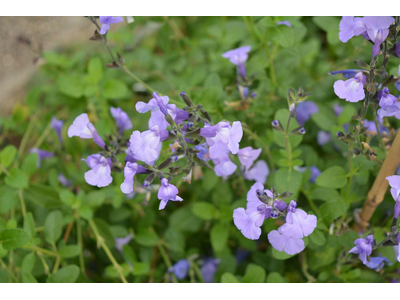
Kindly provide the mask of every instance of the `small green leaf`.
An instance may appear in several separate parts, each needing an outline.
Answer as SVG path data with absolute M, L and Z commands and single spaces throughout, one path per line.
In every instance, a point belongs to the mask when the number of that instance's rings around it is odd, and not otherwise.
M 10 186 L 19 189 L 24 189 L 28 187 L 28 178 L 21 170 L 16 168 L 12 168 L 10 171 L 10 173 L 5 179 L 5 183 Z
M 37 169 L 38 155 L 35 153 L 31 153 L 24 157 L 22 165 L 22 171 L 29 176 L 34 173 Z
M 247 266 L 245 274 L 242 281 L 244 282 L 242 283 L 264 283 L 265 281 L 266 274 L 265 270 L 261 267 L 257 265 L 251 263 Z
M 59 196 L 62 202 L 71 207 L 72 207 L 75 202 L 75 195 L 70 190 L 64 189 L 59 194 Z
M 267 279 L 267 283 L 285 283 L 285 279 L 282 276 L 282 275 L 277 272 L 272 272 L 268 274 Z
M 22 279 L 22 283 L 38 283 L 38 282 L 33 275 L 29 272 L 22 272 L 21 275 Z
M 87 69 L 88 73 L 87 79 L 89 83 L 96 83 L 100 81 L 103 77 L 103 64 L 100 58 L 98 57 L 94 57 L 89 60 Z
M 26 232 L 27 232 L 31 240 L 34 236 L 35 238 L 35 225 L 33 216 L 31 212 L 28 212 L 25 217 L 24 220 L 23 227 Z
M 229 234 L 229 226 L 226 224 L 219 223 L 219 224 L 214 225 L 210 233 L 211 244 L 213 248 L 214 251 L 217 252 L 222 251 L 227 245 L 228 238 Z
M 210 220 L 214 218 L 215 218 L 216 210 L 213 204 L 206 202 L 197 202 L 192 205 L 192 213 L 201 219 L 206 220 Z
M 7 145 L 0 153 L 0 164 L 5 168 L 9 167 L 12 163 L 17 153 L 17 150 L 15 146 L 11 145 Z
M 116 79 L 110 79 L 104 84 L 104 88 L 103 93 L 104 97 L 111 99 L 116 99 L 123 98 L 127 95 L 128 89 L 126 85 L 123 81 Z
M 333 220 L 343 215 L 347 210 L 349 206 L 349 205 L 345 203 L 342 201 L 338 201 L 336 202 L 327 202 L 320 206 L 320 215 L 321 217 L 325 222 L 327 224 L 331 223 Z
M 29 242 L 29 237 L 28 233 L 24 230 L 15 228 L 16 229 L 7 229 L 0 231 L 0 242 L 5 250 L 11 250 L 19 248 L 23 246 Z
M 318 176 L 316 180 L 316 184 L 322 187 L 335 188 L 340 188 L 344 187 L 347 183 L 346 171 L 341 167 L 337 166 L 333 166 L 325 170 Z
M 80 247 L 77 245 L 68 245 L 61 247 L 59 250 L 59 254 L 61 258 L 70 258 L 78 256 L 80 252 Z
M 61 212 L 59 211 L 52 211 L 47 216 L 44 224 L 45 230 L 44 229 L 45 237 L 46 241 L 51 244 L 55 244 L 60 237 L 61 237 L 62 233 L 63 216 Z
M 91 219 L 93 217 L 93 213 L 92 209 L 88 206 L 87 205 L 83 205 L 79 208 L 78 212 L 80 217 L 87 220 Z
M 85 87 L 80 77 L 64 74 L 58 78 L 57 82 L 57 86 L 60 92 L 65 95 L 74 98 L 78 98 L 82 97 L 83 93 Z
M 315 229 L 313 233 L 310 235 L 310 239 L 314 244 L 318 246 L 322 246 L 326 243 L 326 239 L 324 235 L 320 230 L 316 229 Z
M 53 283 L 75 283 L 79 275 L 79 269 L 80 268 L 75 265 L 69 265 L 59 270 L 54 275 L 50 276 L 52 277 L 48 280 Z
M 228 273 L 224 273 L 221 277 L 221 283 L 239 283 L 238 279 L 231 273 L 227 272 Z
M 157 234 L 153 231 L 147 228 L 148 229 L 140 229 L 134 239 L 139 245 L 147 247 L 152 247 L 156 246 L 159 240 L 159 238 Z
M 24 258 L 22 262 L 21 269 L 21 271 L 25 272 L 30 273 L 32 272 L 36 261 L 36 257 L 34 252 L 27 254 Z

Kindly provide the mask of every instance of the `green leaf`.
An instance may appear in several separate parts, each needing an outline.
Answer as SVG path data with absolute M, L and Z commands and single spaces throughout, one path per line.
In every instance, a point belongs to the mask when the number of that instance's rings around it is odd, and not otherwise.
M 79 246 L 77 245 L 68 245 L 61 247 L 59 250 L 59 254 L 61 258 L 70 258 L 78 256 L 80 252 L 81 251 Z
M 93 213 L 92 209 L 88 206 L 86 205 L 84 205 L 80 207 L 78 211 L 80 217 L 87 220 L 91 219 L 93 217 Z
M 7 250 L 11 250 L 19 248 L 23 246 L 29 242 L 29 237 L 28 233 L 24 230 L 15 228 L 16 229 L 7 229 L 0 231 L 0 242 L 2 245 L 3 249 Z
M 285 48 L 292 47 L 295 43 L 295 37 L 293 29 L 289 27 L 285 26 L 279 26 L 275 27 L 275 32 L 273 32 L 272 39 L 274 41 L 280 45 Z
M 58 78 L 57 82 L 57 86 L 60 92 L 65 95 L 74 98 L 78 98 L 82 97 L 83 93 L 85 87 L 82 80 L 79 77 L 71 75 L 63 74 Z
M 17 150 L 15 146 L 11 145 L 7 145 L 0 153 L 0 164 L 5 168 L 9 167 L 12 163 L 17 153 Z
M 87 80 L 89 83 L 96 83 L 100 81 L 103 77 L 103 64 L 100 58 L 98 57 L 94 57 L 89 60 L 87 69 L 88 73 Z
M 105 98 L 112 99 L 116 99 L 123 98 L 127 95 L 128 89 L 126 85 L 123 81 L 116 79 L 109 79 L 104 85 L 103 90 L 103 94 Z
M 33 275 L 29 272 L 22 272 L 21 275 L 22 279 L 22 283 L 38 283 L 38 282 Z
M 159 238 L 157 234 L 153 231 L 147 228 L 148 229 L 140 229 L 134 239 L 139 245 L 147 247 L 152 247 L 156 246 L 159 240 Z
M 23 172 L 29 176 L 34 173 L 37 169 L 38 155 L 35 153 L 31 153 L 25 156 L 21 167 Z
M 74 205 L 76 199 L 75 198 L 75 194 L 70 191 L 71 190 L 63 189 L 59 194 L 59 196 L 62 202 L 71 207 Z
M 351 121 L 351 117 L 355 115 L 356 111 L 356 110 L 355 106 L 350 104 L 346 104 L 343 109 L 337 120 L 339 125 L 341 125 L 341 126 L 349 122 L 350 119 Z
M 326 224 L 330 224 L 333 220 L 343 215 L 347 210 L 349 206 L 349 205 L 345 203 L 342 201 L 338 201 L 336 202 L 327 202 L 320 206 L 320 214 L 321 218 L 325 221 Z
M 132 272 L 133 275 L 136 276 L 147 275 L 150 271 L 150 267 L 147 263 L 139 262 L 135 262 L 134 265 L 134 270 Z
M 338 37 L 339 31 L 339 19 L 335 17 L 325 16 L 315 16 L 317 17 L 313 17 L 313 20 L 315 24 L 316 24 L 327 33 L 327 37 L 329 44 L 333 45 L 339 43 L 340 41 Z
M 24 220 L 23 227 L 24 229 L 28 234 L 31 240 L 34 236 L 35 238 L 35 224 L 33 216 L 34 215 L 30 212 L 28 212 L 25 217 Z
M 294 256 L 295 255 L 290 255 L 286 253 L 283 251 L 279 251 L 274 248 L 272 250 L 272 257 L 278 260 L 285 260 L 290 258 Z
M 238 279 L 231 273 L 227 272 L 228 273 L 224 273 L 221 277 L 221 283 L 239 283 Z
M 5 179 L 5 183 L 10 186 L 19 189 L 24 189 L 28 187 L 28 178 L 21 170 L 16 168 L 12 168 L 10 171 L 10 173 Z
M 266 274 L 265 270 L 261 267 L 257 265 L 251 263 L 247 266 L 245 274 L 242 281 L 244 283 L 264 283 L 265 281 Z
M 229 226 L 226 224 L 219 223 L 219 224 L 214 225 L 210 233 L 211 244 L 215 253 L 223 250 L 227 245 L 228 238 L 229 234 Z
M 183 208 L 176 209 L 170 216 L 169 221 L 170 227 L 174 230 L 191 232 L 195 232 L 199 229 L 202 224 L 202 221 L 193 214 L 190 208 L 191 207 L 181 207 Z
M 339 193 L 336 189 L 320 187 L 316 187 L 313 191 L 312 194 L 312 198 L 315 199 L 324 201 L 328 202 L 335 201 L 340 201 L 341 199 L 341 197 Z
M 78 278 L 79 274 L 79 269 L 80 268 L 75 265 L 70 265 L 58 270 L 55 274 L 50 277 L 49 281 L 53 283 L 75 283 Z
M 279 109 L 275 114 L 274 118 L 275 120 L 279 120 L 284 128 L 285 130 L 289 116 L 289 110 L 287 109 Z M 285 141 L 284 134 L 275 130 L 273 131 L 274 139 L 277 145 L 283 148 L 285 147 Z M 296 148 L 301 142 L 303 138 L 303 136 L 299 135 L 290 135 L 289 139 L 292 149 Z M 299 127 L 299 125 L 296 119 L 292 118 L 289 127 L 289 132 L 293 130 L 294 129 Z
M 293 197 L 296 197 L 299 191 L 301 185 L 302 179 L 302 174 L 299 172 L 295 170 L 291 170 L 289 173 L 289 169 L 285 168 L 281 168 L 276 172 L 275 177 L 275 185 L 277 189 L 278 192 L 282 193 L 286 191 L 288 191 L 294 194 Z
M 61 237 L 62 233 L 63 216 L 61 212 L 59 211 L 51 211 L 46 218 L 44 225 L 45 229 L 44 228 L 45 237 L 46 241 L 51 244 L 55 244 L 60 237 Z
M 335 188 L 340 188 L 344 187 L 347 183 L 346 171 L 341 167 L 337 166 L 333 166 L 325 170 L 318 176 L 316 180 L 316 184 L 322 187 Z
M 195 202 L 192 206 L 192 210 L 193 214 L 201 219 L 206 220 L 212 220 L 214 217 L 215 219 L 216 210 L 213 204 L 206 202 Z
M 64 205 L 60 199 L 57 189 L 48 186 L 35 184 L 31 184 L 28 189 L 24 191 L 24 197 L 36 205 L 49 209 L 53 209 L 62 207 Z
M 320 230 L 316 229 L 315 229 L 313 233 L 309 236 L 311 241 L 312 242 L 316 245 L 318 246 L 322 246 L 326 243 L 326 239 L 324 235 Z
M 5 214 L 9 212 L 19 201 L 18 196 L 18 190 L 15 190 L 15 189 L 5 185 L 1 185 L 3 186 L 0 186 L 0 214 Z
M 34 252 L 27 254 L 24 258 L 22 262 L 21 269 L 21 271 L 25 272 L 30 273 L 32 272 L 36 261 L 36 257 Z
M 272 272 L 268 274 L 267 279 L 267 283 L 285 283 L 285 279 L 282 276 L 282 275 L 277 272 Z

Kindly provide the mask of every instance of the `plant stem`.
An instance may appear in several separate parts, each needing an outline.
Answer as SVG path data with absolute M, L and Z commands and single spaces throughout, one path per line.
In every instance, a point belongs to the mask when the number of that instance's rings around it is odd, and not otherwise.
M 386 150 L 380 131 L 379 126 L 377 113 L 376 111 L 377 107 L 375 107 L 373 111 L 374 111 L 374 120 L 376 127 L 377 133 L 379 140 L 380 145 L 382 148 L 385 154 L 386 154 Z
M 349 180 L 347 189 L 346 198 L 349 196 L 352 182 L 353 175 L 352 168 L 352 154 L 351 149 L 352 145 L 351 142 L 348 146 L 348 158 L 349 176 Z
M 309 204 L 314 212 L 318 215 L 320 214 L 318 209 L 313 200 L 309 195 L 303 188 L 301 191 L 305 196 Z
M 58 254 L 46 249 L 34 246 L 32 246 L 26 245 L 21 248 L 33 250 L 37 252 L 39 252 L 45 254 L 49 256 L 57 257 L 58 255 Z
M 167 266 L 169 268 L 173 267 L 172 266 L 172 264 L 164 248 L 161 244 L 162 243 L 158 243 L 157 246 L 161 255 L 163 258 L 164 262 Z M 178 283 L 177 279 L 176 278 L 175 274 L 172 274 L 173 281 L 174 283 Z
M 37 141 L 33 147 L 34 148 L 39 148 L 50 132 L 51 130 L 51 122 L 50 122 L 42 133 Z
M 99 233 L 94 221 L 91 219 L 88 220 L 90 226 L 92 229 L 98 243 L 103 249 L 117 271 L 118 272 L 123 283 L 128 283 L 123 273 L 123 269 L 118 263 L 114 257 L 110 250 L 106 244 L 103 237 Z
M 24 219 L 26 215 L 26 207 L 25 202 L 23 196 L 23 191 L 21 188 L 18 193 L 21 204 L 21 208 L 23 217 Z
M 57 248 L 55 244 L 53 244 L 53 249 L 54 251 L 57 255 L 56 261 L 53 268 L 53 274 L 55 274 L 58 270 L 61 260 L 61 258 L 59 254 L 58 253 L 58 252 Z
M 83 274 L 86 274 L 85 269 L 85 264 L 83 254 L 83 245 L 82 230 L 80 222 L 80 218 L 78 217 L 76 221 L 77 229 L 77 233 L 78 245 L 80 248 L 79 259 L 81 270 Z
M 289 164 L 289 176 L 292 168 L 292 165 L 291 146 L 289 138 L 289 125 L 290 127 L 291 116 L 289 115 L 288 121 L 286 126 L 285 133 L 284 138 L 285 136 L 285 146 L 287 157 Z
M 28 140 L 33 129 L 34 125 L 36 121 L 34 117 L 30 119 L 30 121 L 21 141 L 18 151 L 18 156 L 19 160 L 21 158 L 25 148 Z

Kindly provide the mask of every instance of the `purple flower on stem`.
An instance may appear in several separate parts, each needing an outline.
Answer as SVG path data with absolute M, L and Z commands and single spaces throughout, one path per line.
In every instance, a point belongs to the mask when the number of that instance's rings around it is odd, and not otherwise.
M 364 99 L 365 95 L 363 87 L 366 82 L 366 76 L 362 72 L 358 72 L 354 78 L 349 79 L 345 81 L 341 80 L 335 82 L 334 87 L 334 91 L 336 95 L 340 98 L 350 102 L 357 102 Z
M 120 108 L 111 107 L 110 110 L 110 112 L 112 116 L 116 121 L 117 126 L 120 130 L 121 135 L 122 134 L 124 130 L 128 130 L 132 128 L 132 123 L 129 118 L 126 112 L 125 112 Z
M 363 72 L 363 70 L 357 69 L 349 69 L 347 70 L 342 70 L 329 72 L 328 75 L 342 74 L 344 78 L 348 79 L 354 77 L 357 73 L 362 72 Z
M 217 176 L 222 177 L 227 177 L 231 175 L 236 171 L 237 167 L 229 158 L 229 157 L 228 153 L 226 155 L 217 159 L 213 159 L 213 161 L 215 165 L 214 170 Z
M 363 18 L 363 21 L 366 28 L 366 32 L 370 40 L 374 42 L 373 51 L 373 57 L 379 54 L 380 46 L 387 37 L 389 33 L 389 28 L 391 24 L 395 21 L 393 17 L 380 17 L 368 16 Z
M 388 258 L 384 257 L 370 257 L 370 261 L 369 262 L 367 261 L 365 265 L 369 268 L 374 270 L 378 272 L 382 270 L 385 265 L 386 264 L 390 264 L 390 260 Z
M 388 181 L 391 188 L 391 194 L 393 198 L 396 202 L 394 209 L 394 218 L 398 219 L 400 212 L 400 176 L 398 175 L 387 176 L 386 178 Z
M 396 102 L 395 104 L 390 106 L 386 106 L 385 108 L 381 108 L 377 111 L 378 117 L 382 119 L 384 117 L 390 117 L 394 116 L 395 118 L 400 119 L 400 102 Z
M 177 278 L 177 279 L 181 280 L 185 279 L 188 273 L 190 266 L 189 261 L 185 259 L 181 259 L 168 270 L 169 274 L 173 272 Z
M 246 77 L 246 71 L 244 63 L 247 61 L 248 57 L 248 52 L 250 52 L 251 48 L 251 46 L 244 46 L 231 50 L 230 50 L 221 55 L 223 56 L 221 57 L 227 58 L 231 61 L 230 62 L 237 66 L 238 66 L 239 72 L 242 78 L 245 79 Z
M 390 94 L 390 92 L 389 88 L 385 87 L 384 86 L 383 90 L 378 92 L 378 96 L 379 104 L 381 108 L 385 108 L 389 106 L 395 105 L 395 104 L 397 101 L 397 97 L 394 96 Z
M 246 147 L 241 149 L 237 152 L 237 153 L 240 163 L 244 166 L 246 171 L 253 165 L 254 161 L 258 158 L 261 153 L 262 149 L 254 149 L 251 147 Z
M 66 178 L 64 174 L 60 173 L 58 176 L 58 180 L 62 186 L 67 187 L 71 186 L 71 181 L 70 181 Z
M 299 253 L 303 251 L 305 247 L 304 242 L 302 239 L 288 237 L 281 233 L 281 226 L 278 230 L 274 230 L 269 233 L 268 235 L 268 239 L 272 246 L 277 250 L 282 252 L 283 251 L 289 255 L 293 255 Z
M 103 187 L 107 186 L 112 182 L 113 178 L 111 177 L 111 173 L 112 161 L 108 157 L 108 159 L 99 154 L 94 154 L 87 157 L 87 159 L 83 159 L 91 169 L 85 173 L 85 179 L 88 184 L 99 187 Z
M 264 160 L 258 160 L 253 166 L 251 169 L 245 171 L 244 174 L 244 178 L 251 181 L 252 180 L 259 182 L 263 184 L 266 182 L 269 174 L 269 168 L 267 164 Z
M 205 283 L 213 283 L 214 281 L 214 275 L 217 270 L 220 260 L 218 259 L 211 258 L 207 258 L 203 263 L 202 267 L 201 267 L 200 271 Z
M 378 134 L 377 133 L 376 125 L 374 121 L 370 121 L 366 119 L 364 119 L 363 122 L 363 127 L 368 129 L 367 130 L 366 133 L 374 135 Z M 382 119 L 378 117 L 379 128 L 380 132 L 389 132 L 387 128 L 386 127 L 382 125 L 383 119 Z
M 131 233 L 125 237 L 119 238 L 114 238 L 115 242 L 115 246 L 117 250 L 118 250 L 121 254 L 123 250 L 123 246 L 127 245 L 132 239 L 133 238 L 133 234 Z
M 137 163 L 132 163 L 128 161 L 124 169 L 124 178 L 125 176 L 124 182 L 120 185 L 121 191 L 125 194 L 129 194 L 133 192 L 134 177 L 138 170 L 139 166 Z
M 97 132 L 96 128 L 94 126 L 89 120 L 88 116 L 85 112 L 76 118 L 71 125 L 68 130 L 68 135 L 70 138 L 74 136 L 77 136 L 84 139 L 89 139 L 93 138 L 93 141 L 99 146 L 104 149 L 105 148 L 105 144 L 104 142 Z
M 356 239 L 354 243 L 357 245 L 348 252 L 351 253 L 359 254 L 359 257 L 364 264 L 368 263 L 367 262 L 367 256 L 370 256 L 372 252 L 372 248 L 375 241 L 373 237 L 373 235 L 367 235 L 365 239 L 363 238 Z
M 396 240 L 398 244 L 399 245 L 395 247 L 397 247 L 396 251 L 397 249 L 397 259 L 400 263 L 400 233 L 399 233 L 396 238 Z M 399 270 L 400 272 L 400 269 Z
M 174 201 L 183 201 L 183 199 L 177 195 L 179 191 L 178 190 L 174 185 L 169 183 L 168 179 L 162 177 L 161 181 L 161 185 L 158 192 L 158 197 L 161 201 L 160 200 L 159 210 L 160 210 L 164 209 L 166 205 L 169 200 Z
M 106 34 L 109 29 L 111 24 L 119 23 L 124 21 L 125 20 L 121 17 L 104 16 L 100 16 L 99 19 L 100 23 L 102 24 L 100 32 L 102 35 Z
M 343 16 L 342 19 L 339 24 L 339 38 L 344 44 L 354 36 L 357 36 L 362 34 L 366 29 L 362 18 L 357 17 L 355 18 L 352 16 Z
M 37 164 L 37 168 L 40 168 L 41 164 L 41 162 L 43 159 L 50 158 L 54 156 L 54 153 L 49 151 L 43 150 L 36 148 L 31 148 L 30 151 L 30 153 L 36 153 L 38 156 Z
M 320 130 L 317 135 L 317 142 L 320 146 L 324 146 L 326 144 L 331 141 L 332 137 L 330 132 L 328 132 Z
M 59 120 L 55 117 L 53 116 L 51 123 L 51 128 L 55 130 L 57 134 L 58 138 L 61 144 L 63 142 L 62 133 L 61 135 L 62 128 L 64 124 L 64 122 L 63 120 Z
M 210 160 L 208 149 L 206 143 L 202 143 L 204 144 L 201 144 L 194 146 L 194 150 L 195 149 L 201 152 L 197 153 L 197 157 L 201 160 L 206 161 Z
M 315 183 L 316 179 L 321 173 L 321 171 L 314 165 L 315 166 L 311 166 L 310 169 L 311 173 L 310 182 Z
M 280 21 L 276 22 L 276 25 L 284 25 L 288 27 L 292 27 L 291 23 L 288 21 Z
M 312 101 L 305 101 L 298 104 L 295 109 L 296 114 L 296 118 L 300 126 L 304 126 L 305 122 L 309 120 L 313 114 L 318 113 L 319 110 L 317 105 Z

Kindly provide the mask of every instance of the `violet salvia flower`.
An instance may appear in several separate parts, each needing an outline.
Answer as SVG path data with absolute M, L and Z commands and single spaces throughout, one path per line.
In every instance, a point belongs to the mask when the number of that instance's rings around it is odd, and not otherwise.
M 179 191 L 178 190 L 174 185 L 169 183 L 168 179 L 162 177 L 161 181 L 161 185 L 158 192 L 158 197 L 161 201 L 160 200 L 159 210 L 160 210 L 164 209 L 166 205 L 169 200 L 174 201 L 183 201 L 183 199 L 177 195 Z
M 226 52 L 221 55 L 225 58 L 229 58 L 230 62 L 237 66 L 238 66 L 239 72 L 243 79 L 247 78 L 246 77 L 246 71 L 244 63 L 247 61 L 248 57 L 248 52 L 250 52 L 251 48 L 251 46 L 243 46 Z
M 229 154 L 226 154 L 226 155 L 217 159 L 213 159 L 213 161 L 215 165 L 214 170 L 216 175 L 220 177 L 227 177 L 231 175 L 236 171 L 237 167 L 229 158 Z
M 124 178 L 125 176 L 124 182 L 120 185 L 121 191 L 125 194 L 129 194 L 133 192 L 134 177 L 138 170 L 139 166 L 137 163 L 132 163 L 128 161 L 124 169 Z
M 300 126 L 304 126 L 305 122 L 309 120 L 313 114 L 318 113 L 319 110 L 317 105 L 312 101 L 305 101 L 298 104 L 295 109 L 296 114 L 296 118 Z
M 400 233 L 399 233 L 396 238 L 396 240 L 398 244 L 399 245 L 395 247 L 397 247 L 397 259 L 400 263 Z
M 276 22 L 276 25 L 284 25 L 288 27 L 292 27 L 291 23 L 288 21 L 280 21 Z
M 37 168 L 40 168 L 41 164 L 41 162 L 43 159 L 50 158 L 54 156 L 54 153 L 49 151 L 44 150 L 36 148 L 31 148 L 30 151 L 30 153 L 36 153 L 38 156 L 37 164 Z
M 385 178 L 389 181 L 389 185 L 391 186 L 391 194 L 393 198 L 396 202 L 394 209 L 394 218 L 398 219 L 400 212 L 400 176 L 398 175 L 392 175 Z
M 377 132 L 376 125 L 374 121 L 370 121 L 366 119 L 364 119 L 363 122 L 363 127 L 368 129 L 367 130 L 366 133 L 375 135 Z M 386 127 L 382 125 L 383 121 L 383 119 L 378 117 L 379 128 L 380 132 L 389 132 L 389 131 Z
M 117 126 L 119 129 L 121 134 L 122 134 L 124 130 L 128 130 L 132 128 L 132 123 L 130 119 L 126 112 L 125 112 L 120 108 L 111 107 L 110 110 L 110 112 L 112 116 L 116 121 Z
M 342 74 L 343 77 L 347 79 L 354 77 L 357 73 L 362 72 L 364 71 L 360 69 L 347 69 L 349 70 L 346 70 L 332 71 L 327 74 L 330 75 Z
M 185 259 L 181 259 L 168 270 L 169 274 L 173 272 L 177 278 L 177 279 L 181 280 L 185 279 L 188 273 L 190 266 L 189 261 Z
M 395 104 L 390 106 L 386 106 L 385 108 L 380 108 L 377 112 L 379 118 L 387 117 L 391 117 L 393 116 L 398 119 L 400 119 L 400 102 L 396 102 Z
M 214 275 L 217 270 L 220 261 L 221 260 L 212 258 L 208 258 L 206 259 L 205 259 L 201 268 L 200 267 L 200 271 L 205 283 L 213 283 L 214 281 Z
M 344 108 L 344 106 L 340 105 L 336 103 L 335 102 L 333 109 L 336 116 L 339 117 L 342 112 Z
M 364 264 L 368 263 L 367 262 L 367 256 L 370 256 L 372 252 L 372 248 L 375 241 L 373 237 L 373 235 L 367 235 L 365 239 L 363 238 L 356 239 L 354 243 L 357 245 L 348 252 L 351 253 L 359 254 L 359 257 Z
M 246 171 L 253 165 L 254 161 L 258 158 L 261 153 L 262 149 L 261 148 L 257 149 L 253 149 L 252 147 L 247 147 L 240 149 L 237 153 L 239 160 L 242 165 L 245 169 Z
M 390 94 L 390 92 L 389 88 L 385 87 L 380 91 L 378 92 L 378 96 L 379 104 L 381 108 L 385 108 L 389 106 L 395 105 L 395 104 L 397 101 L 397 97 L 394 96 Z
M 94 154 L 87 157 L 87 159 L 83 159 L 91 169 L 85 173 L 85 179 L 88 184 L 99 187 L 103 187 L 107 186 L 111 183 L 113 179 L 111 176 L 111 171 L 112 163 L 111 159 L 107 158 L 99 154 Z
M 393 17 L 369 16 L 363 17 L 363 22 L 366 28 L 366 32 L 370 40 L 374 42 L 373 51 L 373 57 L 379 53 L 380 47 L 382 43 L 387 37 L 389 33 L 389 28 L 391 24 L 395 21 Z
M 157 92 L 153 92 L 153 97 L 156 101 L 158 106 L 159 106 L 159 108 L 164 115 L 169 114 L 169 113 L 165 104 L 164 105 L 164 101 L 163 98 L 160 97 Z
M 207 145 L 205 144 L 207 143 L 202 143 L 204 144 L 201 144 L 194 146 L 194 150 L 195 149 L 199 151 L 199 153 L 197 153 L 197 157 L 201 160 L 203 161 L 207 161 L 211 159 L 210 158 Z
M 323 146 L 332 140 L 332 137 L 330 132 L 328 132 L 320 130 L 317 135 L 317 143 L 321 146 Z
M 93 138 L 93 141 L 102 148 L 104 149 L 105 148 L 105 144 L 104 142 L 97 132 L 96 128 L 94 126 L 89 120 L 88 116 L 85 112 L 76 118 L 71 125 L 68 130 L 68 137 L 78 136 L 79 137 L 84 139 L 88 139 Z
M 310 181 L 310 182 L 315 183 L 316 179 L 321 173 L 321 171 L 314 165 L 310 167 L 311 174 Z
M 390 260 L 388 258 L 379 256 L 377 257 L 370 257 L 370 261 L 367 261 L 365 265 L 369 268 L 374 270 L 378 272 L 382 270 L 385 265 L 386 264 L 390 264 Z
M 252 181 L 253 180 L 260 183 L 264 184 L 267 180 L 269 173 L 269 168 L 267 164 L 264 160 L 258 160 L 250 169 L 245 171 L 243 175 L 245 179 Z
M 283 234 L 282 233 L 281 226 L 278 230 L 274 230 L 269 233 L 268 235 L 268 239 L 272 246 L 277 250 L 282 252 L 283 251 L 288 254 L 291 255 L 297 254 L 303 251 L 305 247 L 304 242 L 301 238 L 295 238 L 289 237 Z
M 127 245 L 132 240 L 133 236 L 132 232 L 125 237 L 119 238 L 114 238 L 115 242 L 115 246 L 117 250 L 118 250 L 121 254 L 123 250 L 123 246 Z
M 334 91 L 336 95 L 340 98 L 350 102 L 357 102 L 364 99 L 365 95 L 363 87 L 366 82 L 366 76 L 362 72 L 358 72 L 354 78 L 349 79 L 345 81 L 341 80 L 335 82 L 334 87 Z
M 367 30 L 366 29 L 366 28 L 362 18 L 357 17 L 355 18 L 352 16 L 343 16 L 342 19 L 339 24 L 339 39 L 344 43 L 345 43 L 354 36 L 356 36 L 360 35 Z
M 62 120 L 58 120 L 54 115 L 51 122 L 51 128 L 55 130 L 57 134 L 58 138 L 61 144 L 63 142 L 62 133 L 61 135 L 62 128 L 64 124 L 64 121 Z
M 137 160 L 145 162 L 151 165 L 158 159 L 162 146 L 162 141 L 168 137 L 168 131 L 164 130 L 160 130 L 157 125 L 152 127 L 148 130 L 141 133 L 138 131 L 133 131 L 129 141 L 130 143 L 129 147 L 126 152 L 130 156 Z
M 58 180 L 62 186 L 67 187 L 71 186 L 71 181 L 70 181 L 66 178 L 64 174 L 60 173 L 58 176 Z
M 113 24 L 122 22 L 125 20 L 121 17 L 105 16 L 100 16 L 99 19 L 100 23 L 102 24 L 100 32 L 102 35 L 106 34 L 109 29 L 110 29 L 110 25 Z

